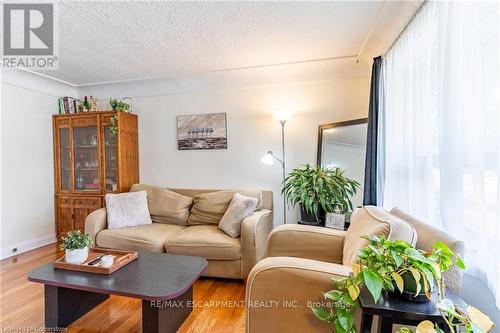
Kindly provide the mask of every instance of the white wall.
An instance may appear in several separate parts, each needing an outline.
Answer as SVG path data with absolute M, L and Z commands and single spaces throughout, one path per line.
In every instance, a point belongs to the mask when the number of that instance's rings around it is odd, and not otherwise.
M 272 110 L 291 104 L 296 113 L 287 125 L 287 156 L 290 168 L 309 162 L 314 163 L 316 156 L 317 125 L 326 123 L 365 117 L 367 113 L 369 82 L 367 78 L 350 78 L 342 76 L 336 79 L 311 81 L 288 84 L 279 83 L 255 85 L 256 78 L 252 80 L 252 87 L 244 88 L 238 85 L 232 89 L 230 84 L 210 90 L 208 84 L 197 92 L 173 94 L 160 82 L 145 82 L 123 85 L 84 87 L 78 89 L 78 96 L 94 94 L 102 98 L 113 96 L 134 96 L 134 112 L 139 115 L 141 181 L 164 186 L 211 188 L 266 188 L 274 191 L 275 203 L 275 225 L 281 222 L 280 171 L 278 166 L 265 166 L 258 162 L 263 153 L 269 149 L 280 152 L 280 128 L 272 116 Z M 9 255 L 10 248 L 17 247 L 22 251 L 54 240 L 53 199 L 53 176 L 51 114 L 56 112 L 57 96 L 76 95 L 75 88 L 24 73 L 8 73 L 2 76 L 0 121 L 1 173 L 1 216 L 1 257 Z M 207 112 L 226 112 L 228 117 L 228 149 L 217 151 L 177 151 L 175 115 Z M 499 324 L 500 313 L 496 307 L 493 296 L 478 279 L 465 275 L 462 296 L 467 301 L 481 309 Z M 297 220 L 297 212 L 289 214 L 290 220 Z M 194 90 L 181 85 L 175 85 L 180 90 Z
M 267 166 L 260 163 L 261 156 L 270 149 L 281 156 L 280 141 L 280 124 L 272 117 L 272 111 L 285 105 L 293 105 L 294 116 L 286 125 L 286 154 L 288 169 L 307 163 L 315 163 L 318 125 L 326 123 L 364 117 L 367 113 L 368 93 L 369 80 L 365 79 L 341 79 L 326 81 L 258 87 L 197 93 L 149 97 L 135 97 L 134 106 L 139 116 L 140 166 L 141 182 L 163 186 L 183 188 L 255 188 L 270 189 L 274 192 L 275 214 L 275 224 L 282 224 L 282 200 L 280 194 L 281 170 L 278 165 Z M 228 149 L 212 151 L 177 151 L 176 130 L 176 116 L 184 114 L 209 113 L 212 112 L 227 112 Z M 290 221 L 297 222 L 297 215 L 290 213 Z
M 57 100 L 59 96 L 75 94 L 77 89 L 24 72 L 3 71 L 2 75 L 1 92 L 1 189 L 0 258 L 12 255 L 12 248 L 18 248 L 17 254 L 55 241 L 54 211 L 53 198 L 54 191 L 53 178 L 52 132 L 51 115 L 57 112 Z

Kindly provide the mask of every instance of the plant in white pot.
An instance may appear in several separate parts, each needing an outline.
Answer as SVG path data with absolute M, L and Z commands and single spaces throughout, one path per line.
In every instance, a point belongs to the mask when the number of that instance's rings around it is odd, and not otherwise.
M 84 263 L 88 256 L 89 248 L 93 243 L 92 237 L 90 235 L 81 233 L 80 230 L 68 232 L 67 236 L 62 238 L 62 242 L 60 246 L 60 249 L 65 251 L 65 261 L 69 263 L 76 264 Z

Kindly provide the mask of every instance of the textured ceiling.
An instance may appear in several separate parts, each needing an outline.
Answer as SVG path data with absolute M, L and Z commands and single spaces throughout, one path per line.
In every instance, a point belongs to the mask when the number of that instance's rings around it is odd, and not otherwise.
M 94 2 L 77 1 L 73 2 L 58 2 L 59 30 L 59 71 L 44 71 L 43 74 L 77 85 L 104 82 L 191 75 L 195 73 L 245 67 L 249 67 L 358 54 L 368 36 L 377 33 L 379 39 L 386 35 L 378 31 L 371 31 L 374 25 L 381 31 L 386 24 L 374 22 L 383 3 L 374 1 L 322 2 L 148 2 L 144 1 L 126 2 Z M 367 47 L 372 52 L 394 35 L 415 8 L 415 2 L 388 2 L 383 5 L 395 12 L 385 11 L 384 21 L 393 20 L 394 30 L 385 41 L 374 43 L 368 39 Z

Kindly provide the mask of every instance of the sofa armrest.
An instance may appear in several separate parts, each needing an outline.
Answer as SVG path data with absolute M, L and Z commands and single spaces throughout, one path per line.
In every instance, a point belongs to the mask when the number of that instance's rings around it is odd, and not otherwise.
M 321 227 L 291 224 L 283 225 L 277 227 L 270 233 L 267 246 L 267 257 L 281 256 L 286 257 L 296 257 L 316 260 L 333 263 L 342 263 L 344 239 L 347 232 L 338 230 Z
M 105 208 L 101 208 L 94 211 L 87 216 L 85 223 L 85 233 L 90 235 L 94 241 L 94 245 L 97 246 L 96 241 L 96 237 L 99 232 L 107 228 L 107 216 Z
M 324 302 L 322 293 L 333 289 L 332 279 L 342 279 L 349 276 L 352 271 L 348 266 L 306 259 L 289 257 L 268 257 L 257 263 L 248 276 L 246 291 L 246 333 L 269 332 L 331 332 L 329 325 L 315 317 L 309 306 L 318 306 L 317 302 Z
M 245 280 L 253 266 L 265 256 L 266 250 L 267 238 L 273 227 L 272 216 L 272 211 L 264 208 L 263 210 L 257 211 L 248 216 L 242 221 L 241 230 L 241 236 L 242 258 L 241 262 L 242 268 L 242 278 Z

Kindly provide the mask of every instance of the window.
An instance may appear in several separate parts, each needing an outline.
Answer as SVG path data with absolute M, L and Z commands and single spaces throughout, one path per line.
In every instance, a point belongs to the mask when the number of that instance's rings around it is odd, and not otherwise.
M 500 306 L 500 167 L 500 31 L 499 2 L 428 2 L 386 56 L 384 60 L 383 73 L 385 95 L 382 118 L 384 122 L 379 131 L 385 144 L 382 162 L 384 172 L 382 185 L 383 205 L 387 208 L 397 206 L 465 241 L 467 249 L 466 263 L 469 272 L 483 279 L 494 293 Z

